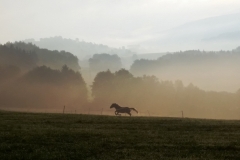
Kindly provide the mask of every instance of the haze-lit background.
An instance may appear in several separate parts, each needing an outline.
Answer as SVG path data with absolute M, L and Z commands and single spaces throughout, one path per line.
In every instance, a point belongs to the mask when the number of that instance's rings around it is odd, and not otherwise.
M 28 0 L 15 1 L 11 0 L 0 0 L 0 108 L 9 109 L 53 110 L 57 112 L 62 111 L 63 106 L 72 111 L 82 110 L 81 113 L 89 113 L 89 107 L 96 111 L 109 109 L 110 104 L 117 103 L 121 106 L 129 106 L 138 108 L 143 115 L 149 111 L 159 116 L 179 116 L 184 112 L 188 117 L 205 118 L 239 119 L 240 89 L 240 1 L 234 0 L 145 0 L 87 0 L 83 1 L 77 0 L 40 0 L 36 1 Z
M 229 50 L 237 47 L 237 40 L 239 43 L 240 27 L 240 21 L 238 17 L 240 17 L 240 1 L 236 0 L 153 0 L 149 1 L 145 0 L 134 0 L 130 1 L 126 0 L 104 0 L 100 1 L 94 0 L 73 0 L 69 1 L 65 0 L 43 0 L 39 1 L 25 0 L 18 1 L 10 0 L 0 0 L 0 22 L 1 26 L 0 33 L 0 43 L 5 43 L 9 41 L 17 41 L 32 38 L 36 39 L 54 36 L 61 36 L 65 38 L 77 39 L 100 44 L 104 44 L 113 47 L 120 47 L 124 46 L 140 53 L 174 51 L 191 49 L 214 50 Z M 224 46 L 218 44 L 224 41 Z

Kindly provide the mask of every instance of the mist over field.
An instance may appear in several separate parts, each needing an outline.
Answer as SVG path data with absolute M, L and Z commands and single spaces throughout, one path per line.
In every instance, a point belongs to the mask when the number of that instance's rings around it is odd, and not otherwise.
M 0 109 L 28 109 L 33 111 L 42 110 L 54 110 L 62 113 L 63 107 L 76 112 L 81 110 L 90 114 L 90 110 L 101 111 L 105 110 L 114 114 L 109 108 L 112 103 L 117 103 L 121 106 L 136 107 L 143 116 L 151 114 L 155 116 L 177 117 L 181 116 L 184 110 L 184 116 L 194 118 L 240 119 L 240 2 L 236 0 L 226 1 L 221 0 L 201 1 L 191 0 L 153 1 L 104 1 L 100 2 L 92 1 L 50 1 L 9 1 L 1 0 L 0 5 L 0 19 L 1 23 L 0 36 Z

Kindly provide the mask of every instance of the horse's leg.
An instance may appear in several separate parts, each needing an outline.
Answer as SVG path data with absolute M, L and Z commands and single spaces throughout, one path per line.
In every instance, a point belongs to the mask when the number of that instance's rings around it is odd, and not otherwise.
M 116 116 L 120 115 L 116 110 L 115 113 Z
M 131 113 L 129 112 L 126 113 L 129 114 L 131 117 Z
M 120 112 L 115 111 L 115 115 L 117 115 L 121 116 L 122 115 L 118 113 Z

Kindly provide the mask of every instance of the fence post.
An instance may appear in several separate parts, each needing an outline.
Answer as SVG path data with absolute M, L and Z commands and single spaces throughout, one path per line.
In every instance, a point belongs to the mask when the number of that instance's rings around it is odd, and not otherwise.
M 149 115 L 150 118 L 150 114 L 149 111 L 147 111 Z
M 181 113 L 182 111 L 182 118 L 184 118 L 184 114 L 182 110 Z
M 63 115 L 65 112 L 65 106 L 64 104 L 63 111 Z

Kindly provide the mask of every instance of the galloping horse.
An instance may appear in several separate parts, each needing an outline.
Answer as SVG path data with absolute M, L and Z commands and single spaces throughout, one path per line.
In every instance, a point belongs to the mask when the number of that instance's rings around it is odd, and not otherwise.
M 114 103 L 109 107 L 111 108 L 115 108 L 116 109 L 115 114 L 116 115 L 122 115 L 118 113 L 126 113 L 130 115 L 131 117 L 131 112 L 130 114 L 131 110 L 137 111 L 135 112 L 139 113 L 138 112 L 135 108 L 123 107 L 122 107 L 115 103 Z

